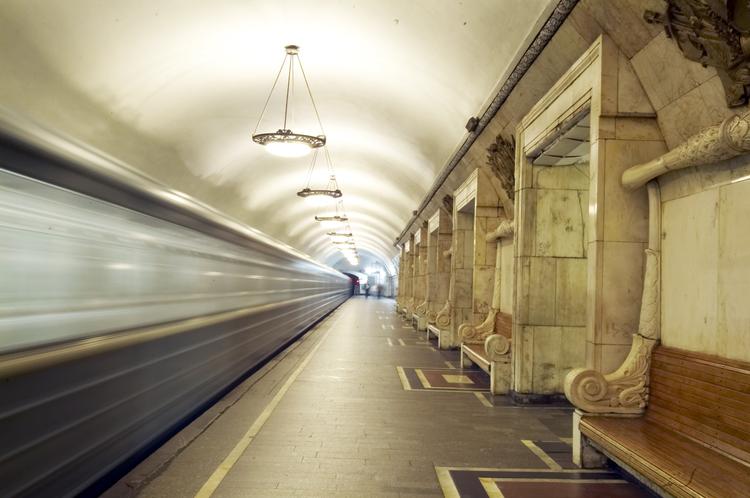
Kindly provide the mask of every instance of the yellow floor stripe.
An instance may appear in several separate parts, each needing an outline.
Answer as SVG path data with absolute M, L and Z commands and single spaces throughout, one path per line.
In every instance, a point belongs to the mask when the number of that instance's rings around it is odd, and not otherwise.
M 304 369 L 328 336 L 334 325 L 332 325 L 290 376 L 258 417 L 225 459 L 213 473 L 196 494 L 194 498 L 209 498 L 215 491 L 229 472 L 252 442 L 291 386 Z
M 522 443 L 526 446 L 548 466 L 552 470 L 562 470 L 562 467 L 556 462 L 532 441 L 530 440 L 522 440 Z
M 488 400 L 484 394 L 485 393 L 477 392 L 475 390 L 474 394 L 477 398 L 484 406 L 492 408 L 493 407 L 492 403 Z
M 420 381 L 423 385 L 423 387 L 428 388 L 432 388 L 431 384 L 430 383 L 424 374 L 421 369 L 415 369 L 415 372 Z
M 396 367 L 396 368 L 404 390 L 412 390 L 403 368 L 399 366 Z

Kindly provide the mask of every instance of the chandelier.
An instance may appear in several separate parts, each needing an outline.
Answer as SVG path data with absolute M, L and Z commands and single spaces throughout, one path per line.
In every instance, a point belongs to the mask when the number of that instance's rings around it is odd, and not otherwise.
M 327 147 L 323 148 L 325 156 L 328 170 L 329 178 L 327 185 L 323 188 L 311 188 L 311 184 L 318 157 L 318 150 L 314 150 L 313 157 L 307 178 L 306 186 L 301 190 L 297 192 L 297 196 L 312 200 L 314 204 L 321 205 L 326 203 L 330 198 L 337 199 L 343 195 L 339 187 L 335 176 L 333 172 L 333 167 Z
M 295 45 L 285 46 L 286 54 L 275 79 L 258 121 L 252 135 L 253 141 L 266 147 L 269 152 L 275 155 L 287 157 L 298 157 L 308 154 L 310 150 L 325 146 L 326 140 L 318 111 L 303 68 L 299 56 L 299 47 Z M 302 77 L 320 128 L 320 135 L 295 133 L 291 130 L 289 122 L 290 114 L 290 93 L 294 96 L 295 61 Z M 285 67 L 287 68 L 283 123 L 281 128 L 274 132 L 258 133 L 258 129 L 265 114 L 272 96 Z

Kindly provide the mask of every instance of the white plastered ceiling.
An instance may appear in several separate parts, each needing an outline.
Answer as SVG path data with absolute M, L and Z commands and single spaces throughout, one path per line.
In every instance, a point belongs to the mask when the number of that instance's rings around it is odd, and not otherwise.
M 154 164 L 133 164 L 169 183 L 183 173 L 199 179 L 182 189 L 209 204 L 223 191 L 222 203 L 232 202 L 231 215 L 331 265 L 342 260 L 314 219 L 317 209 L 294 195 L 304 185 L 309 159 L 275 158 L 249 139 L 288 44 L 297 44 L 320 114 L 358 249 L 389 267 L 396 250 L 392 244 L 448 159 L 465 136 L 467 118 L 479 114 L 555 5 L 553 0 L 372 0 L 368 1 L 134 0 L 4 0 L 0 5 L 0 30 L 8 30 L 0 45 L 0 55 L 9 63 L 42 65 L 61 82 L 112 119 L 173 154 L 182 164 L 156 170 Z M 30 107 L 51 104 L 41 94 L 53 91 L 39 82 L 11 82 L 12 78 L 26 77 L 21 69 L 0 74 L 0 104 L 45 120 L 45 112 Z M 280 109 L 270 106 L 267 120 L 269 130 L 280 128 Z M 41 95 L 16 98 L 9 88 Z M 22 46 L 33 48 L 22 55 L 13 51 Z M 119 155 L 116 145 L 106 152 Z M 307 123 L 296 123 L 303 132 Z

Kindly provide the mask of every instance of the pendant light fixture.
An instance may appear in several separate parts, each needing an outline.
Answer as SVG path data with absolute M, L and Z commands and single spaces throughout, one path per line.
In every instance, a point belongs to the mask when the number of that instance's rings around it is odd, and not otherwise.
M 286 53 L 280 69 L 275 79 L 252 136 L 253 141 L 266 147 L 269 152 L 275 155 L 287 157 L 299 157 L 305 155 L 314 149 L 324 146 L 326 141 L 320 117 L 299 57 L 299 47 L 295 45 L 289 45 L 285 47 Z M 295 64 L 298 68 L 303 80 L 319 125 L 320 131 L 319 135 L 292 132 L 290 118 L 290 93 L 294 96 L 295 71 Z M 278 82 L 285 68 L 287 68 L 283 121 L 282 127 L 274 132 L 258 133 L 258 129 L 265 114 Z
M 318 205 L 322 205 L 331 199 L 338 199 L 343 195 L 339 187 L 334 173 L 331 159 L 327 147 L 323 147 L 321 153 L 319 148 L 313 152 L 313 156 L 307 178 L 306 186 L 301 190 L 297 192 L 297 196 L 307 199 Z M 324 155 L 328 171 L 329 179 L 325 188 L 311 188 L 311 184 L 314 172 L 319 155 Z

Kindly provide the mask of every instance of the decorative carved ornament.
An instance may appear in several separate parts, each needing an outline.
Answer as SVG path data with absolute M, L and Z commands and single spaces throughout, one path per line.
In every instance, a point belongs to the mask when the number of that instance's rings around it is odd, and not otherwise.
M 648 10 L 644 14 L 645 21 L 654 24 L 663 24 L 668 37 L 673 38 L 686 58 L 716 69 L 724 87 L 727 104 L 731 107 L 747 104 L 750 94 L 750 6 L 747 0 L 666 0 L 668 10 L 663 14 Z
M 507 219 L 500 222 L 497 228 L 485 236 L 488 242 L 495 240 L 499 240 L 505 238 L 512 237 L 514 233 L 514 222 L 511 218 L 510 220 Z
M 489 312 L 485 320 L 480 324 L 475 326 L 469 323 L 465 323 L 460 325 L 458 330 L 458 334 L 461 341 L 468 344 L 482 344 L 489 335 L 494 334 L 497 310 L 492 309 Z
M 578 408 L 588 413 L 638 415 L 643 413 L 647 405 L 651 352 L 660 339 L 659 319 L 660 315 L 660 261 L 659 244 L 660 230 L 650 228 L 659 228 L 661 216 L 660 210 L 661 204 L 658 186 L 655 181 L 648 184 L 649 204 L 649 247 L 646 251 L 646 265 L 639 323 L 638 333 L 634 334 L 630 352 L 621 366 L 615 371 L 606 375 L 592 369 L 576 368 L 567 373 L 564 383 L 566 397 Z
M 624 187 L 633 190 L 642 186 L 652 179 L 671 171 L 714 163 L 744 154 L 750 153 L 750 110 L 739 116 L 731 116 L 718 125 L 712 126 L 694 135 L 678 146 L 654 160 L 628 168 L 622 175 L 622 183 Z
M 578 408 L 586 412 L 595 413 L 641 414 L 647 405 L 648 380 L 651 352 L 657 340 L 645 338 L 638 334 L 634 334 L 632 347 L 628 356 L 619 369 L 609 375 L 603 375 L 597 370 L 580 368 L 572 370 L 567 374 L 565 382 L 565 393 L 569 400 Z
M 453 196 L 448 194 L 449 195 L 445 195 L 442 199 L 442 205 L 448 214 L 449 217 L 452 218 L 454 200 Z
M 489 361 L 503 361 L 508 359 L 510 352 L 511 344 L 511 340 L 503 335 L 499 334 L 492 334 L 485 339 L 484 346 Z
M 513 138 L 509 141 L 498 135 L 495 142 L 488 147 L 487 151 L 488 153 L 487 158 L 489 166 L 496 177 L 500 180 L 502 187 L 508 198 L 512 201 L 514 200 L 514 192 L 515 180 L 514 176 L 515 166 L 515 143 Z
M 421 317 L 425 317 L 426 313 L 427 313 L 428 303 L 427 301 L 424 301 L 416 307 L 414 312 L 417 316 Z
M 452 306 L 450 300 L 447 300 L 443 308 L 437 313 L 435 321 L 436 326 L 441 329 L 446 329 L 450 327 L 451 321 L 451 316 Z

